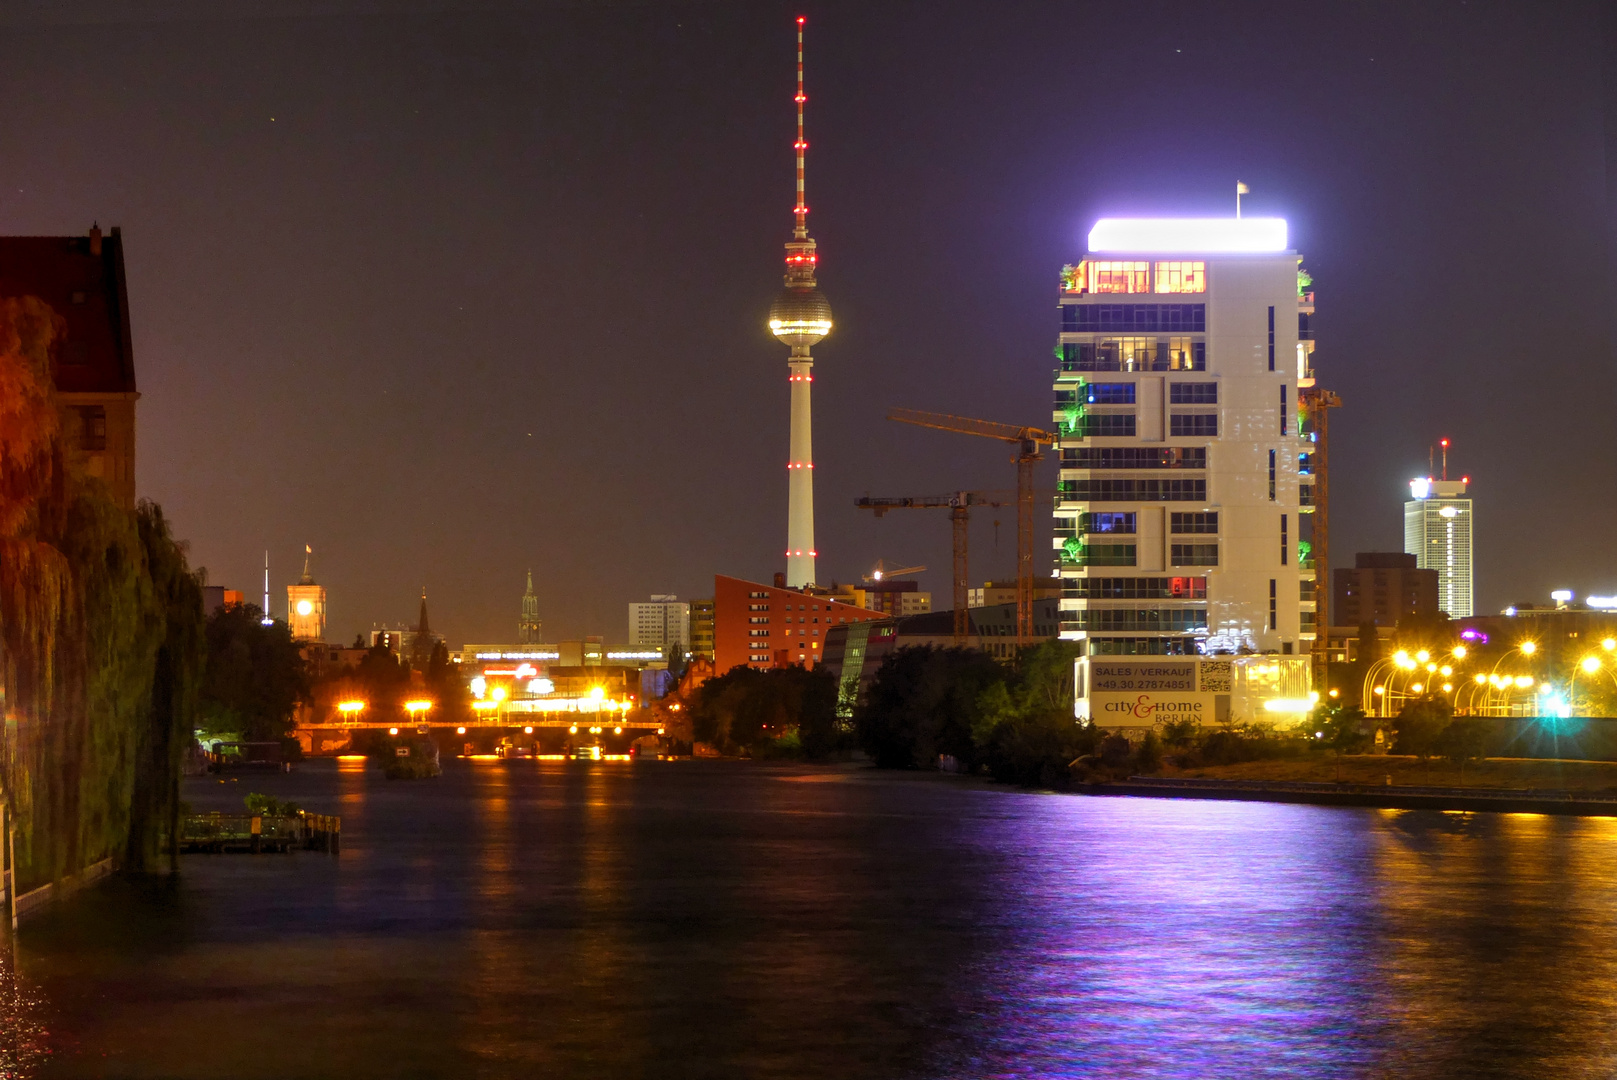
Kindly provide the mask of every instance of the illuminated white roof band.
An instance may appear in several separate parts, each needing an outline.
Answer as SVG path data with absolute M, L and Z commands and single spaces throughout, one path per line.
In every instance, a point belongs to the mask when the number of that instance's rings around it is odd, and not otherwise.
M 1157 219 L 1124 219 L 1107 218 L 1098 220 L 1087 238 L 1090 253 L 1190 254 L 1283 252 L 1288 250 L 1288 232 L 1286 220 L 1277 218 Z

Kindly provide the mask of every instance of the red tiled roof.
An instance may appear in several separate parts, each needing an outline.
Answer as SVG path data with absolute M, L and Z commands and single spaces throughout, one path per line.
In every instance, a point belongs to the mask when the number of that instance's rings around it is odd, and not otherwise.
M 0 297 L 36 296 L 51 306 L 65 321 L 65 335 L 55 343 L 56 389 L 63 393 L 128 393 L 136 390 L 120 230 L 115 228 L 101 239 L 100 256 L 91 253 L 91 237 L 0 237 Z

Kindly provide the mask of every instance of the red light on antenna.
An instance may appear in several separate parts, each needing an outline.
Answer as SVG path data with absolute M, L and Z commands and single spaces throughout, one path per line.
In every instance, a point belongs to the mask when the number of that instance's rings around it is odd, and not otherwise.
M 797 24 L 802 25 L 806 22 L 805 17 L 799 16 L 797 19 Z
M 1469 476 L 1462 476 L 1462 483 L 1469 484 Z
M 1440 445 L 1446 448 L 1449 444 L 1449 440 L 1445 438 L 1440 441 Z

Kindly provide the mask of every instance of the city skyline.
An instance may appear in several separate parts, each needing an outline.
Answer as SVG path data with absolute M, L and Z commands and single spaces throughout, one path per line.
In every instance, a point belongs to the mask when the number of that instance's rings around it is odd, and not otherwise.
M 299 547 L 319 548 L 333 640 L 378 622 L 408 621 L 425 582 L 438 626 L 459 641 L 507 636 L 529 565 L 551 637 L 613 632 L 627 600 L 655 592 L 710 596 L 715 570 L 763 580 L 782 568 L 778 352 L 757 317 L 778 233 L 790 73 L 781 62 L 796 9 L 664 11 L 628 22 L 592 12 L 429 14 L 379 24 L 342 13 L 274 20 L 192 20 L 177 6 L 158 36 L 139 24 L 13 22 L 7 63 L 6 234 L 65 235 L 122 225 L 141 384 L 138 491 L 163 503 L 213 582 L 256 594 L 268 546 L 277 590 L 295 582 Z M 816 231 L 835 249 L 839 330 L 824 346 L 842 378 L 820 385 L 817 534 L 822 580 L 854 580 L 880 557 L 933 567 L 922 583 L 944 593 L 948 532 L 932 521 L 861 521 L 851 502 L 867 492 L 1003 488 L 1003 461 L 984 447 L 927 442 L 881 419 L 890 405 L 911 405 L 1032 422 L 1046 408 L 1055 317 L 1048 287 L 1097 217 L 1229 214 L 1235 177 L 1252 185 L 1246 212 L 1287 218 L 1324 296 L 1321 357 L 1345 403 L 1335 418 L 1334 551 L 1397 550 L 1401 488 L 1445 433 L 1485 483 L 1477 492 L 1477 611 L 1561 589 L 1617 593 L 1598 541 L 1617 521 L 1611 432 L 1598 411 L 1613 387 L 1609 330 L 1600 162 L 1585 146 L 1600 121 L 1592 5 L 1540 26 L 1506 12 L 1299 14 L 1281 24 L 1175 8 L 1166 32 L 1126 14 L 1095 15 L 1108 40 L 1136 42 L 1091 62 L 1090 86 L 1146 64 L 1173 65 L 1172 88 L 1141 85 L 1106 132 L 1074 126 L 1060 17 L 1028 10 L 996 20 L 946 7 L 926 23 L 834 3 L 807 12 L 816 29 Z M 1585 432 L 1591 501 L 1577 529 L 1542 542 L 1526 528 L 1565 501 L 1556 460 L 1533 430 Z M 973 577 L 1010 577 L 1013 521 L 975 523 Z M 1172 116 L 1185 127 L 1173 146 L 1142 145 L 1140 133 Z M 646 336 L 638 311 L 679 312 Z M 611 146 L 586 145 L 582 132 L 605 126 Z M 659 169 L 623 168 L 650 153 Z

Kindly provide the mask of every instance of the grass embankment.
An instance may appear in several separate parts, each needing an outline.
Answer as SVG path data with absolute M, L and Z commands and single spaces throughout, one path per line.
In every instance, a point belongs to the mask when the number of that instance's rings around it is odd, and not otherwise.
M 1463 770 L 1447 761 L 1435 760 L 1426 765 L 1414 757 L 1386 755 L 1353 755 L 1342 758 L 1339 778 L 1335 757 L 1257 760 L 1238 764 L 1180 769 L 1166 764 L 1156 775 L 1168 778 L 1197 778 L 1289 782 L 1294 781 L 1383 785 L 1408 786 L 1472 787 L 1482 789 L 1546 789 L 1617 793 L 1617 762 L 1548 760 L 1504 758 L 1468 763 Z

